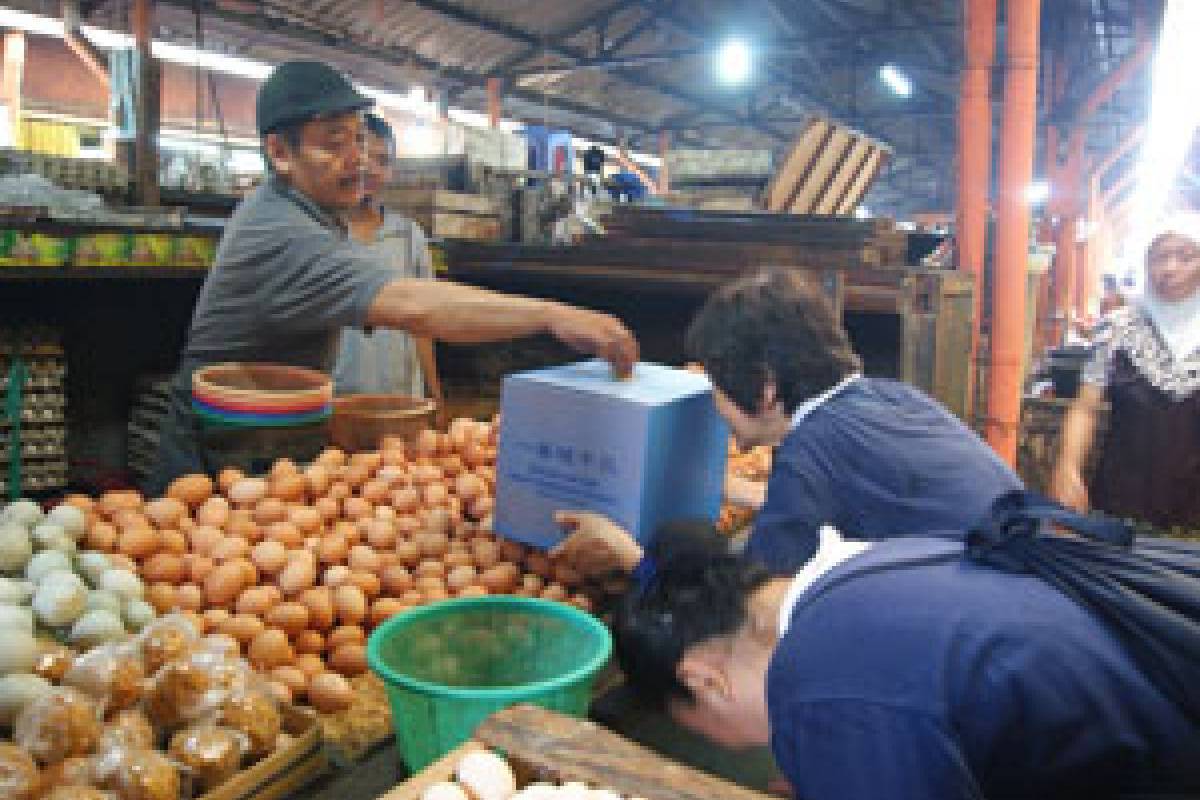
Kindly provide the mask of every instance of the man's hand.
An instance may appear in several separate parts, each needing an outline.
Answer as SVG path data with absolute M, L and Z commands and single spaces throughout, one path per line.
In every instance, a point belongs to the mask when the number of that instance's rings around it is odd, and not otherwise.
M 624 379 L 630 376 L 639 357 L 638 343 L 631 331 L 621 322 L 611 315 L 565 305 L 555 304 L 551 309 L 547 325 L 548 332 L 575 350 L 597 356 L 609 362 L 618 378 Z
M 1079 513 L 1085 513 L 1089 512 L 1090 500 L 1085 482 L 1082 476 L 1082 471 L 1068 462 L 1063 461 L 1055 468 L 1051 488 L 1051 496 L 1061 504 Z
M 758 511 L 765 504 L 766 492 L 766 483 L 732 475 L 726 478 L 724 490 L 725 500 L 730 504 L 751 510 Z
M 643 556 L 643 549 L 630 534 L 612 521 L 601 515 L 588 512 L 561 511 L 556 514 L 556 521 L 568 535 L 562 542 L 549 552 L 552 557 L 561 558 L 587 579 L 596 579 L 618 574 L 633 573 Z

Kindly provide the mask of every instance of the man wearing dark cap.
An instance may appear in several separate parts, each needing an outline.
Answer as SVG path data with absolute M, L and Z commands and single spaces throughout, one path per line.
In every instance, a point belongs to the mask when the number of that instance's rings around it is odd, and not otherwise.
M 204 448 L 201 424 L 191 408 L 191 374 L 198 368 L 220 362 L 271 362 L 331 371 L 342 328 L 388 328 L 457 343 L 474 343 L 548 333 L 579 350 L 607 359 L 621 375 L 628 372 L 637 358 L 637 342 L 616 318 L 563 304 L 496 293 L 453 283 L 397 277 L 395 270 L 349 238 L 339 216 L 361 202 L 367 154 L 362 112 L 374 104 L 336 70 L 317 62 L 289 62 L 277 68 L 260 89 L 257 101 L 258 126 L 268 167 L 268 180 L 241 204 L 228 222 L 213 265 L 200 294 L 171 394 L 171 407 L 160 434 L 159 464 L 144 488 L 156 495 L 173 478 L 189 472 L 213 472 L 220 466 Z

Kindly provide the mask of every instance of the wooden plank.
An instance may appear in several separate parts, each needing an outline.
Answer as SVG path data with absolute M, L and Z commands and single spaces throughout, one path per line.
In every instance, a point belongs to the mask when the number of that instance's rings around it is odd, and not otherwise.
M 821 149 L 821 144 L 832 131 L 832 125 L 825 119 L 814 119 L 809 122 L 786 158 L 783 164 L 767 189 L 767 209 L 773 211 L 781 211 L 785 210 L 797 184 L 801 182 Z
M 879 148 L 875 148 L 850 186 L 836 212 L 840 215 L 852 215 L 886 162 L 887 152 Z
M 456 211 L 484 215 L 494 215 L 498 213 L 497 203 L 492 196 L 457 192 L 437 189 L 390 188 L 381 193 L 381 201 L 388 207 L 438 210 L 443 211 Z
M 438 238 L 462 239 L 480 241 L 489 241 L 499 239 L 501 228 L 499 219 L 448 212 L 416 212 L 408 214 L 430 236 Z
M 842 204 L 848 188 L 859 174 L 872 150 L 872 145 L 867 139 L 856 138 L 839 168 L 829 184 L 816 208 L 816 213 L 820 215 L 834 215 Z
M 655 753 L 591 722 L 564 716 L 535 707 L 522 705 L 501 711 L 483 722 L 475 733 L 477 741 L 504 752 L 516 765 L 558 781 L 575 781 L 648 800 L 764 800 L 766 795 L 740 787 L 694 769 L 668 761 Z
M 852 141 L 851 135 L 845 129 L 837 128 L 825 143 L 804 182 L 797 186 L 798 190 L 789 201 L 786 210 L 796 214 L 810 214 L 814 212 L 816 203 L 822 190 L 844 158 L 848 147 Z

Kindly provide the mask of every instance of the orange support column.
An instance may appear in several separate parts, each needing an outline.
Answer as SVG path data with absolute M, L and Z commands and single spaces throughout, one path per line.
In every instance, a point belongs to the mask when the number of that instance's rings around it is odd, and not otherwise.
M 1030 227 L 1030 213 L 1025 191 L 1032 178 L 1037 104 L 1038 43 L 1040 0 L 1008 0 L 1006 43 L 1007 58 L 1001 140 L 997 216 L 989 404 L 987 439 L 998 454 L 1010 464 L 1015 464 L 1020 410 L 1026 335 L 1026 306 Z
M 490 128 L 495 129 L 499 127 L 502 111 L 501 80 L 496 77 L 491 77 L 486 80 L 487 104 L 488 113 Z
M 987 230 L 987 210 L 991 161 L 991 134 L 992 122 L 990 92 L 991 74 L 995 52 L 996 16 L 996 0 L 965 0 L 965 65 L 962 77 L 958 124 L 959 170 L 957 236 L 959 269 L 971 276 L 974 283 L 975 311 L 971 340 L 970 363 L 972 367 L 976 364 L 979 334 L 983 311 L 983 280 Z

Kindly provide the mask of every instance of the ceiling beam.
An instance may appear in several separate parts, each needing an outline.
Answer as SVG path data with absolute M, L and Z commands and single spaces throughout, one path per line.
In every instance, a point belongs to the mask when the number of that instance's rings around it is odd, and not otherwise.
M 214 0 L 157 0 L 159 6 L 190 12 L 197 6 L 206 19 L 223 21 L 257 33 L 260 41 L 273 36 L 281 48 L 286 48 L 289 42 L 300 42 L 353 58 L 363 58 L 403 69 L 414 69 L 433 74 L 449 82 L 484 88 L 488 76 L 454 67 L 448 67 L 409 48 L 397 46 L 381 47 L 354 41 L 346 33 L 339 34 L 296 24 L 262 14 L 250 14 L 218 6 Z M 549 105 L 564 112 L 605 122 L 620 128 L 650 133 L 655 130 L 644 120 L 566 98 L 515 88 L 508 93 L 522 101 L 539 105 Z M 618 139 L 588 131 L 588 137 L 618 145 Z
M 545 51 L 577 62 L 587 58 L 587 53 L 580 49 L 561 43 L 546 42 L 536 34 L 516 26 L 489 18 L 446 0 L 408 0 L 414 5 L 440 14 L 452 20 L 532 46 L 544 46 Z M 630 70 L 623 79 L 630 83 L 653 91 L 681 103 L 700 106 L 719 106 L 741 119 L 747 127 L 781 142 L 789 141 L 790 135 L 757 122 L 739 109 L 715 96 L 698 94 L 673 85 L 640 70 Z

